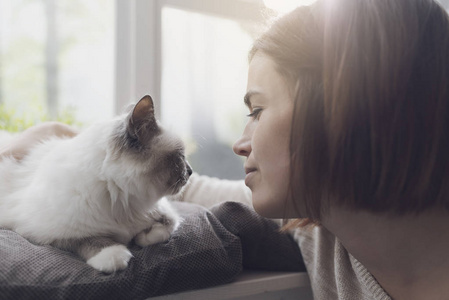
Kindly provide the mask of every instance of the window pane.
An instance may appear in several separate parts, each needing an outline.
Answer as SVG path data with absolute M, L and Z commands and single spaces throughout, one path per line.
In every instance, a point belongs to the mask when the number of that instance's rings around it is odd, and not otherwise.
M 71 114 L 80 122 L 87 124 L 97 119 L 108 118 L 113 115 L 114 25 L 114 1 L 106 0 L 0 0 L 0 102 L 10 109 L 15 108 L 18 120 L 24 119 L 28 122 L 36 122 L 60 116 L 65 112 Z
M 180 134 L 189 142 L 188 148 L 192 153 L 188 156 L 194 170 L 201 174 L 233 179 L 243 178 L 243 163 L 232 151 L 231 145 L 240 135 L 246 121 L 244 115 L 248 113 L 243 103 L 243 96 L 246 90 L 246 82 L 248 64 L 247 56 L 252 40 L 244 25 L 235 21 L 165 7 L 162 12 L 162 100 L 162 118 L 164 123 Z
M 108 0 L 63 0 L 57 0 L 61 8 L 60 26 L 61 48 L 59 53 L 61 70 L 60 87 L 61 91 L 60 98 L 62 106 L 73 106 L 77 108 L 77 117 L 84 122 L 90 122 L 100 119 L 106 119 L 113 116 L 114 101 L 113 96 L 114 70 L 115 66 L 114 59 L 114 36 L 115 32 L 114 9 L 114 1 Z

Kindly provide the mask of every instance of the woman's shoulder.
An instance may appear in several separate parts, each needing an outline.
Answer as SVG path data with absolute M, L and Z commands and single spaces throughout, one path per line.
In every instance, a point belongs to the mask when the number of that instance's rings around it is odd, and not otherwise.
M 295 229 L 292 234 L 294 239 L 298 244 L 303 252 L 303 256 L 321 256 L 331 258 L 334 256 L 333 249 L 335 248 L 337 240 L 335 236 L 324 227 L 320 225 L 307 225 L 307 226 Z
M 314 299 L 379 299 L 386 300 L 391 299 L 378 283 L 370 272 L 348 252 L 335 235 L 322 226 L 310 226 L 303 228 L 297 228 L 293 233 L 293 237 L 299 246 L 308 272 L 314 294 Z

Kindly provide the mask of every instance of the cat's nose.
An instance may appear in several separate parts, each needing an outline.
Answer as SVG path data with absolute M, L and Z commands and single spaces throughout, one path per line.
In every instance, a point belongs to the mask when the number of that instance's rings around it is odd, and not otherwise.
M 191 176 L 193 172 L 192 168 L 191 167 L 188 162 L 186 162 L 186 166 L 188 175 Z

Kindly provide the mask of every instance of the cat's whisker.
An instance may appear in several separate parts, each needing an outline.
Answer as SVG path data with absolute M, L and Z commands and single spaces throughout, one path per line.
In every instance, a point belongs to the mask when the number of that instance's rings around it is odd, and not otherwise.
M 169 187 L 168 190 L 172 192 L 170 193 L 175 193 L 178 191 L 176 191 L 178 187 L 178 185 L 181 181 L 181 179 L 179 179 Z
M 167 191 L 171 191 L 172 194 L 174 194 L 178 193 L 187 182 L 188 181 L 188 177 L 181 177 L 167 189 L 169 190 Z

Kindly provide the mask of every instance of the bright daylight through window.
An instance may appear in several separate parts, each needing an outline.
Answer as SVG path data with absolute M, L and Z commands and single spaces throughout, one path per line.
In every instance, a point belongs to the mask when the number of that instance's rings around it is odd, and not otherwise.
M 156 97 L 157 110 L 163 124 L 181 135 L 187 145 L 188 157 L 195 171 L 201 174 L 231 179 L 243 179 L 242 160 L 232 152 L 232 144 L 238 138 L 245 123 L 247 112 L 242 99 L 246 89 L 247 53 L 257 33 L 256 25 L 268 15 L 266 7 L 284 12 L 303 0 L 289 0 L 280 7 L 278 2 L 257 0 L 230 0 L 225 4 L 217 0 L 192 1 L 188 0 L 129 1 L 125 0 L 0 0 L 0 130 L 18 132 L 41 121 L 58 120 L 81 128 L 96 121 L 113 117 L 128 103 L 137 101 L 144 93 Z M 144 67 L 146 58 L 153 61 Z

